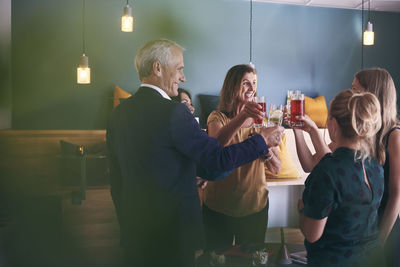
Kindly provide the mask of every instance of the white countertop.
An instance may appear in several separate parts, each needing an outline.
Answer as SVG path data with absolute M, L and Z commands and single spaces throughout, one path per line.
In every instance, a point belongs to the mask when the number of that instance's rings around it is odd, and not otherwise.
M 272 179 L 274 178 L 268 178 L 267 181 L 267 187 L 276 186 L 280 186 L 297 185 L 304 185 L 306 178 L 278 178 Z

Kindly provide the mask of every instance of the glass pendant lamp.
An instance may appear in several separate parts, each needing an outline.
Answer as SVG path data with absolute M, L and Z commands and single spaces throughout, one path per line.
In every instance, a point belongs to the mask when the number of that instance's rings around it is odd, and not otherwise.
M 88 57 L 84 54 L 83 54 L 80 59 L 80 64 L 78 68 L 77 69 L 77 83 L 80 84 L 90 84 L 91 80 L 89 79 L 91 78 L 90 74 L 90 70 L 88 62 Z
M 80 84 L 90 84 L 91 80 L 91 74 L 88 62 L 88 58 L 85 54 L 85 0 L 83 0 L 83 4 L 82 23 L 82 47 L 83 53 L 80 59 L 80 63 L 78 68 L 77 69 L 77 83 Z
M 127 0 L 126 6 L 124 8 L 124 14 L 121 19 L 121 31 L 124 32 L 131 32 L 133 31 L 133 27 L 134 19 L 132 15 L 132 9 Z
M 363 45 L 374 45 L 374 36 L 373 25 L 370 21 L 370 0 L 367 2 L 369 3 L 368 10 L 368 20 L 366 28 L 363 34 Z
M 374 39 L 373 24 L 368 21 L 366 29 L 363 34 L 363 44 L 366 45 L 374 45 Z

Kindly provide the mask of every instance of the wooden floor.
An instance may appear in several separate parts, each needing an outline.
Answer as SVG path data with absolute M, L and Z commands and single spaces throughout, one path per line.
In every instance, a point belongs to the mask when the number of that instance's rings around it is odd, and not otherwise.
M 69 231 L 81 253 L 81 262 L 93 266 L 117 266 L 121 264 L 122 260 L 122 252 L 119 243 L 119 228 L 108 187 L 103 189 L 87 190 L 87 199 L 80 205 L 72 205 L 70 198 L 65 198 L 63 201 L 64 224 L 69 226 Z M 304 237 L 298 228 L 284 228 L 285 240 L 287 244 L 303 244 Z M 267 242 L 276 243 L 280 243 L 280 228 L 275 227 L 267 229 Z
M 289 244 L 304 244 L 304 235 L 302 234 L 300 229 L 298 228 L 285 227 L 284 230 L 285 242 Z M 267 243 L 277 243 L 281 242 L 280 228 L 278 227 L 274 227 L 272 228 L 268 228 L 267 233 Z
M 80 205 L 71 205 L 71 199 L 67 197 L 63 199 L 63 220 L 80 254 L 79 260 L 82 266 L 122 266 L 122 251 L 119 245 L 119 227 L 110 194 L 109 188 L 98 188 L 87 191 L 87 199 Z M 287 244 L 303 244 L 304 237 L 298 228 L 284 228 L 285 239 Z M 280 243 L 280 228 L 275 227 L 267 229 L 267 242 L 276 243 Z
M 111 197 L 109 188 L 97 188 L 87 190 L 86 198 L 81 205 L 72 205 L 70 196 L 63 199 L 63 220 L 66 230 L 69 234 L 76 249 L 77 248 L 79 261 L 82 266 L 122 266 L 122 250 L 119 244 L 119 227 Z
M 81 205 L 72 205 L 71 192 L 31 198 L 22 201 L 14 210 L 19 212 L 12 213 L 11 219 L 0 227 L 0 267 L 17 267 L 21 266 L 38 267 L 48 266 L 55 267 L 107 267 L 122 267 L 122 250 L 119 244 L 119 227 L 108 187 L 101 188 L 91 188 L 87 190 L 86 198 Z
M 31 230 L 25 231 L 26 227 L 32 224 L 31 219 L 27 219 L 26 223 L 21 221 L 21 226 L 15 231 L 8 231 L 13 234 L 11 239 L 15 242 L 17 250 L 13 254 L 19 257 L 21 249 L 22 242 L 26 241 L 26 233 L 19 233 L 18 229 L 22 229 L 32 236 L 30 246 L 37 246 L 36 249 L 31 249 L 30 256 L 34 257 L 43 251 L 48 251 L 48 255 L 34 259 L 38 264 L 31 264 L 30 260 L 23 260 L 24 263 L 28 261 L 30 266 L 43 266 L 42 262 L 53 259 L 52 263 L 59 261 L 57 266 L 94 267 L 110 266 L 117 267 L 122 266 L 122 250 L 119 244 L 119 227 L 109 189 L 108 187 L 99 187 L 95 188 L 88 188 L 86 198 L 81 205 L 72 205 L 71 194 L 64 194 L 60 201 L 61 203 L 61 212 L 57 216 L 61 218 L 62 237 L 53 237 L 60 232 L 57 227 L 54 229 L 48 229 L 42 224 L 54 219 L 48 216 L 56 216 L 54 207 L 48 211 L 44 221 L 38 221 L 37 226 L 41 224 L 41 229 L 36 230 L 37 227 L 30 227 Z M 287 244 L 303 244 L 304 239 L 299 229 L 293 228 L 285 228 L 284 231 Z M 280 243 L 280 228 L 269 228 L 267 232 L 267 242 Z M 31 213 L 31 218 L 37 216 L 37 211 Z M 44 241 L 39 244 L 35 241 L 39 239 Z M 58 219 L 51 224 L 57 224 Z M 8 266 L 1 264 L 0 260 L 0 266 Z

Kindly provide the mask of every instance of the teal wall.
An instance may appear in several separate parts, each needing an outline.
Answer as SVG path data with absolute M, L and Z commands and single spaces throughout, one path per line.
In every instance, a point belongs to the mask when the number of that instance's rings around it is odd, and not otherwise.
M 12 100 L 11 96 L 12 92 L 11 83 L 11 0 L 0 0 L 0 129 L 7 129 L 11 128 L 11 106 Z
M 120 20 L 125 0 L 86 0 L 86 49 L 92 73 L 92 83 L 88 85 L 76 85 L 76 68 L 82 53 L 81 28 L 82 1 L 78 0 L 12 0 L 12 127 L 16 129 L 104 129 L 112 104 L 113 87 L 117 84 L 129 92 L 134 92 L 140 84 L 133 65 L 133 59 L 136 51 L 145 41 L 161 37 L 174 40 L 186 48 L 184 55 L 187 81 L 183 86 L 190 89 L 194 96 L 198 94 L 218 94 L 226 72 L 232 65 L 249 62 L 249 2 L 240 0 L 132 0 L 135 24 L 133 33 L 121 33 Z M 253 60 L 259 72 L 259 93 L 267 96 L 269 102 L 283 103 L 287 89 L 299 89 L 311 96 L 322 94 L 329 100 L 339 91 L 350 87 L 354 73 L 360 69 L 361 59 L 361 11 L 352 10 L 273 4 L 253 2 Z M 388 69 L 395 78 L 396 86 L 400 87 L 400 13 L 373 12 L 371 16 L 376 34 L 376 46 L 365 48 L 364 67 L 379 66 Z M 199 110 L 198 102 L 195 96 L 195 107 Z

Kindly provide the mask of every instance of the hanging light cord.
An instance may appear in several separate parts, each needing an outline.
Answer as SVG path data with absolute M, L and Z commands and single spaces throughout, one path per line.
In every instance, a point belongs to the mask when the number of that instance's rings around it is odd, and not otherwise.
M 364 8 L 364 0 L 362 0 L 362 12 L 361 16 L 362 14 L 361 29 L 361 70 L 363 69 L 364 61 L 363 63 L 364 49 L 363 38 L 364 22 L 364 14 L 363 16 Z
M 368 23 L 370 20 L 370 0 L 368 2 Z
M 253 14 L 252 10 L 253 8 L 252 6 L 253 2 L 254 1 L 250 0 L 250 30 L 249 32 L 250 38 L 249 51 L 250 49 L 249 54 L 250 58 L 249 58 L 250 60 L 248 61 L 252 62 L 252 12 Z
M 126 5 L 129 5 L 128 0 L 126 1 Z
M 86 50 L 85 47 L 85 0 L 83 0 L 82 3 L 83 7 L 82 8 L 83 11 L 82 16 L 82 43 L 83 53 L 84 55 Z

